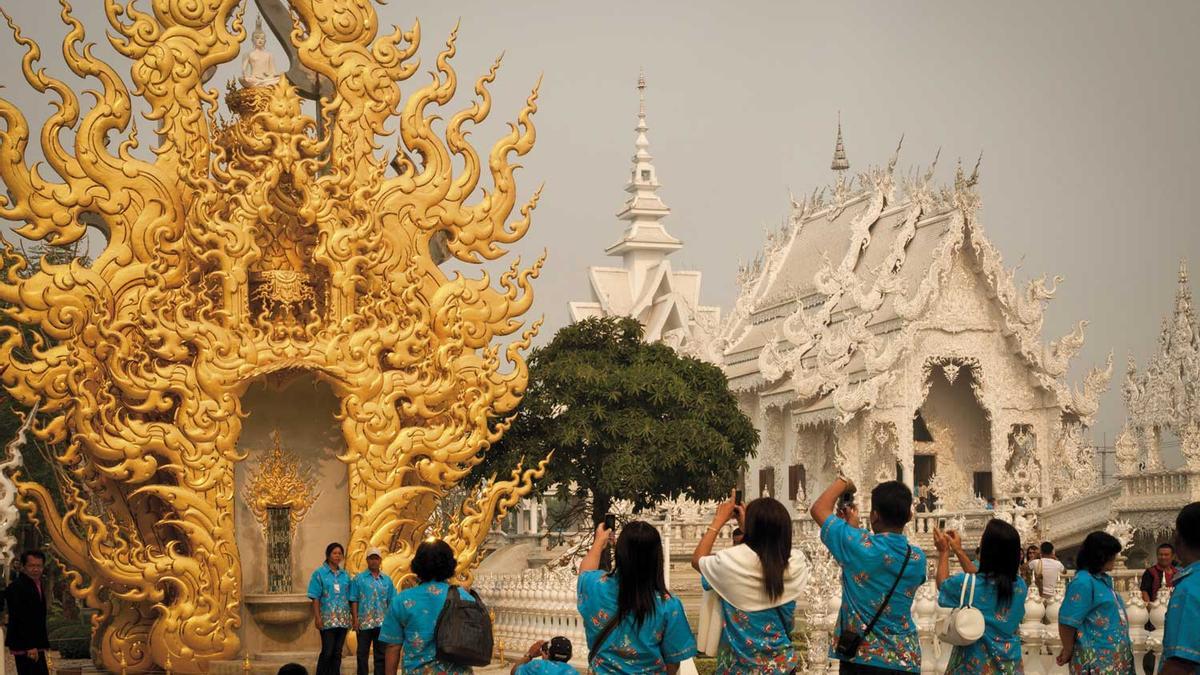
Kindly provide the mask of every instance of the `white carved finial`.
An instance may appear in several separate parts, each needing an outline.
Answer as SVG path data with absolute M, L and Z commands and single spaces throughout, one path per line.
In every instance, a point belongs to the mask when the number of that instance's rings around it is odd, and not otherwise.
M 850 168 L 850 166 L 844 147 L 840 116 L 840 110 L 838 114 L 837 133 L 833 158 L 831 165 L 831 169 L 835 171 L 844 171 Z

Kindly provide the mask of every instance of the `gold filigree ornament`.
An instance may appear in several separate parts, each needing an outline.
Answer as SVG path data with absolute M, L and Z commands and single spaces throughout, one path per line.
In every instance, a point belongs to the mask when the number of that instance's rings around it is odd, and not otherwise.
M 396 579 L 410 579 L 409 563 L 429 514 L 503 433 L 528 380 L 523 354 L 536 331 L 517 319 L 529 309 L 541 260 L 523 270 L 518 259 L 498 277 L 443 272 L 429 253 L 435 234 L 462 264 L 494 261 L 527 232 L 537 191 L 510 221 L 516 202 L 513 156 L 526 155 L 535 141 L 536 86 L 510 128 L 482 161 L 463 130 L 488 116 L 497 64 L 473 86 L 478 100 L 446 117 L 444 139 L 432 127 L 457 89 L 454 33 L 436 60 L 431 81 L 401 94 L 399 85 L 415 73 L 420 24 L 380 35 L 374 6 L 367 0 L 294 0 L 291 39 L 299 63 L 332 86 L 315 119 L 303 113 L 297 91 L 287 82 L 230 93 L 234 122 L 217 123 L 218 94 L 204 86 L 203 74 L 236 58 L 246 36 L 240 0 L 148 0 L 150 9 L 104 0 L 112 45 L 129 63 L 129 85 L 92 51 L 66 0 L 60 14 L 68 30 L 61 47 L 68 68 L 91 83 L 95 101 L 84 111 L 74 90 L 37 65 L 41 48 L 7 20 L 24 53 L 20 71 L 33 88 L 52 97 L 56 108 L 38 135 L 46 163 L 38 171 L 25 159 L 31 132 L 23 112 L 0 98 L 0 217 L 19 224 L 18 235 L 62 246 L 80 240 L 90 224 L 105 234 L 106 244 L 90 266 L 46 264 L 26 279 L 27 262 L 6 241 L 0 303 L 9 317 L 32 331 L 0 326 L 0 382 L 22 407 L 42 406 L 34 434 L 55 446 L 65 478 L 60 496 L 29 480 L 18 481 L 19 506 L 42 521 L 71 578 L 71 592 L 95 610 L 93 650 L 100 668 L 144 673 L 171 662 L 176 672 L 202 672 L 213 659 L 236 659 L 240 651 L 241 564 L 234 534 L 234 466 L 246 456 L 237 448 L 243 416 L 240 398 L 252 381 L 282 370 L 304 370 L 329 383 L 338 399 L 350 511 L 349 565 L 357 568 L 371 545 L 389 551 L 383 568 Z M 446 532 L 466 584 L 490 524 L 527 492 L 544 470 L 545 460 L 463 504 L 461 519 Z M 132 96 L 142 97 L 154 129 L 152 153 L 138 152 Z M 375 153 L 397 116 L 400 151 L 395 165 Z M 493 188 L 475 197 L 485 165 Z
M 289 521 L 293 532 L 320 495 L 316 490 L 316 481 L 310 472 L 301 468 L 299 460 L 283 450 L 279 432 L 272 432 L 274 446 L 268 455 L 262 458 L 250 472 L 243 490 L 243 498 L 264 530 L 268 527 L 268 507 L 289 508 Z

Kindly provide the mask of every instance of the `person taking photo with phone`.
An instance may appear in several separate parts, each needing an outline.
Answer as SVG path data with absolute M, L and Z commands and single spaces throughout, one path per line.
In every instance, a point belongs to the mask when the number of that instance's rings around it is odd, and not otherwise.
M 838 499 L 855 492 L 854 483 L 840 476 L 813 503 L 809 514 L 821 527 L 821 540 L 842 567 L 842 598 L 830 656 L 840 661 L 839 674 L 864 674 L 907 672 L 916 673 L 921 671 L 920 643 L 911 610 L 916 591 L 926 581 L 926 558 L 920 548 L 910 544 L 902 530 L 912 517 L 913 495 L 907 485 L 897 481 L 880 482 L 871 492 L 870 531 L 858 527 L 858 510 L 851 502 Z
M 801 552 L 792 550 L 792 524 L 790 515 L 782 503 L 770 497 L 757 499 L 742 507 L 736 495 L 718 506 L 716 515 L 693 553 L 692 566 L 700 573 L 705 595 L 700 617 L 700 642 L 707 653 L 715 653 L 717 660 L 714 675 L 739 675 L 745 673 L 764 675 L 786 675 L 795 672 L 800 665 L 791 640 L 797 599 L 804 589 L 809 573 L 807 561 Z M 724 523 L 734 519 L 746 530 L 744 543 L 712 555 L 712 548 Z
M 696 655 L 696 643 L 680 600 L 668 592 L 665 582 L 662 540 L 657 530 L 644 521 L 633 521 L 624 525 L 615 545 L 615 569 L 611 573 L 600 569 L 601 554 L 611 541 L 612 532 L 603 521 L 596 527 L 594 543 L 581 563 L 577 583 L 577 608 L 582 617 L 589 650 L 588 661 L 591 672 L 597 675 L 674 675 L 682 662 Z

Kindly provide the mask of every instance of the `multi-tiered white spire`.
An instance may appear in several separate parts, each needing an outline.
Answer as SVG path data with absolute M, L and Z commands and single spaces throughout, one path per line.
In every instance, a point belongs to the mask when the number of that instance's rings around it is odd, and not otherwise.
M 646 83 L 644 73 L 640 73 L 638 81 L 639 105 L 637 132 L 631 177 L 625 189 L 631 195 L 617 215 L 621 219 L 629 223 L 621 240 L 608 248 L 606 252 L 610 255 L 623 257 L 626 262 L 625 267 L 633 271 L 635 288 L 639 285 L 646 271 L 655 266 L 668 255 L 681 247 L 682 243 L 667 232 L 661 222 L 671 211 L 656 193 L 660 187 L 650 151 L 647 130 L 645 99 Z
M 697 271 L 674 270 L 667 256 L 682 247 L 682 242 L 668 234 L 661 221 L 671 213 L 656 192 L 660 188 L 647 137 L 645 95 L 646 79 L 641 73 L 638 80 L 639 106 L 632 170 L 626 189 L 629 196 L 617 216 L 627 224 L 622 237 L 605 251 L 624 260 L 620 267 L 589 267 L 591 300 L 570 303 L 572 320 L 577 321 L 592 317 L 625 316 L 636 318 L 644 327 L 646 341 L 661 341 L 683 352 L 715 363 L 721 360 L 714 341 L 720 317 L 720 308 L 700 305 L 701 274 Z

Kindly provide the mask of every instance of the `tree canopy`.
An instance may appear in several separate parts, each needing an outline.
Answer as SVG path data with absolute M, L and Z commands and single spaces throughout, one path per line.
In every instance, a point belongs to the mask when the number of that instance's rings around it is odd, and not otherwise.
M 531 352 L 529 359 L 529 385 L 511 426 L 471 475 L 476 482 L 556 452 L 538 488 L 552 486 L 591 496 L 593 522 L 600 522 L 614 498 L 629 500 L 637 510 L 680 495 L 697 500 L 716 499 L 728 494 L 759 438 L 750 420 L 738 409 L 721 369 L 694 358 L 682 356 L 664 344 L 643 342 L 643 328 L 634 318 L 590 318 L 561 328 L 550 343 Z

